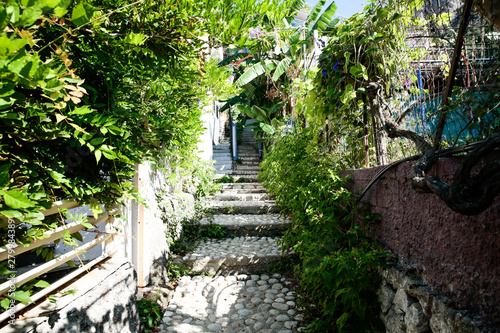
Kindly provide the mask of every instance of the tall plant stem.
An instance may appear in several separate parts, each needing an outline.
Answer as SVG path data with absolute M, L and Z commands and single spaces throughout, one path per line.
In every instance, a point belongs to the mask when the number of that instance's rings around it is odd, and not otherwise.
M 434 149 L 437 150 L 439 149 L 447 114 L 446 110 L 448 99 L 451 95 L 457 70 L 459 60 L 463 43 L 469 20 L 472 6 L 474 1 L 472 0 L 467 0 L 463 8 L 463 12 L 462 17 L 459 28 L 452 59 L 451 66 L 442 103 L 442 109 L 439 120 L 433 144 Z

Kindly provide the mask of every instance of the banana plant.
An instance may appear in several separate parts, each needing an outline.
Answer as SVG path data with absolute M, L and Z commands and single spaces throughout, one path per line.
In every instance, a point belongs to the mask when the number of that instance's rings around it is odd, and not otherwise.
M 266 107 L 262 106 L 260 107 L 255 105 L 251 106 L 239 104 L 235 106 L 239 111 L 243 113 L 248 117 L 257 121 L 257 122 L 245 125 L 245 127 L 256 127 L 252 131 L 259 132 L 264 132 L 272 136 L 276 131 L 283 123 L 277 119 L 272 116 L 283 107 L 284 101 L 272 105 L 272 107 Z
M 301 37 L 302 31 L 300 28 L 296 28 L 290 36 L 286 32 L 292 29 L 289 20 L 283 20 L 283 25 L 282 29 L 285 41 L 282 46 L 283 51 L 281 60 L 265 59 L 257 62 L 247 69 L 236 81 L 239 86 L 243 88 L 258 78 L 264 75 L 268 75 L 275 82 L 300 58 L 300 48 L 302 44 L 310 45 L 314 34 L 314 30 L 321 32 L 326 31 L 338 23 L 339 19 L 334 17 L 337 7 L 333 1 L 320 16 L 320 13 L 327 0 L 320 0 L 311 11 L 305 24 L 307 30 L 305 34 L 305 38 Z M 281 37 L 279 41 L 275 35 L 275 43 L 282 43 Z M 274 72 L 270 75 L 273 70 Z

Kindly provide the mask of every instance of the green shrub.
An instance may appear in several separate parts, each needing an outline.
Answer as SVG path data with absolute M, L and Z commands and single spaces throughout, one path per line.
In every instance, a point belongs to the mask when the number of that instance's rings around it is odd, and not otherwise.
M 162 318 L 162 309 L 160 305 L 155 301 L 148 299 L 144 299 L 137 301 L 137 303 L 139 312 L 140 320 L 142 324 L 142 328 L 144 332 L 152 332 L 156 331 L 156 328 L 159 324 Z
M 196 196 L 199 198 L 208 196 L 221 191 L 222 187 L 215 179 L 215 169 L 209 164 L 213 162 L 198 161 L 198 162 L 194 170 L 193 177 L 197 185 L 196 190 Z
M 275 196 L 277 202 L 283 209 L 283 213 L 292 215 L 293 220 L 292 227 L 286 232 L 282 243 L 283 249 L 293 249 L 300 259 L 296 267 L 296 273 L 300 280 L 304 303 L 315 305 L 307 307 L 308 330 L 318 332 L 360 332 L 372 330 L 376 317 L 374 292 L 378 282 L 377 269 L 383 262 L 384 253 L 370 235 L 371 226 L 377 221 L 376 217 L 359 207 L 353 205 L 353 195 L 345 188 L 351 180 L 339 177 L 338 172 L 340 163 L 317 143 L 315 132 L 312 127 L 287 136 L 276 137 L 274 145 L 261 166 L 263 171 L 259 176 L 271 194 Z

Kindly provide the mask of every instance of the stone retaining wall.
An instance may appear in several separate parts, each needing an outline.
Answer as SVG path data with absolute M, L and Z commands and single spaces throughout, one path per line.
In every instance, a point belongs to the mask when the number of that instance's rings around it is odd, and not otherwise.
M 393 268 L 381 270 L 382 280 L 382 284 L 377 293 L 382 310 L 381 317 L 385 324 L 387 332 L 396 333 L 456 332 L 467 333 L 496 332 L 494 330 L 483 326 L 481 322 L 475 322 L 462 311 L 458 311 L 449 305 L 450 299 L 433 290 L 419 279 L 414 277 L 410 277 L 397 269 Z
M 449 298 L 450 302 L 455 308 L 467 310 L 481 317 L 493 326 L 500 327 L 500 236 L 500 196 L 495 199 L 493 205 L 481 214 L 474 216 L 466 216 L 456 213 L 449 208 L 434 194 L 418 194 L 412 189 L 410 177 L 413 161 L 400 165 L 390 170 L 379 180 L 374 185 L 362 199 L 371 206 L 372 212 L 378 213 L 382 221 L 377 231 L 377 238 L 398 257 L 399 262 L 404 263 L 405 270 L 413 271 L 428 285 Z M 363 189 L 382 167 L 348 171 L 343 174 L 351 174 L 355 182 L 351 189 L 355 191 Z M 450 181 L 460 162 L 458 158 L 440 159 L 438 166 L 431 170 L 431 174 L 440 175 L 444 181 Z M 399 286 L 393 286 L 395 292 L 399 291 Z

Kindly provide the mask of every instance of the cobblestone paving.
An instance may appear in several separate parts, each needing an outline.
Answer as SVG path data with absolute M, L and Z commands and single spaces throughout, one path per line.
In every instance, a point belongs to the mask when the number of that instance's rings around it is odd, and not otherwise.
M 247 275 L 207 277 L 196 276 L 192 277 L 185 276 L 179 282 L 169 306 L 163 317 L 163 323 L 160 327 L 161 332 L 193 333 L 197 332 L 252 333 L 292 333 L 294 329 L 303 318 L 296 312 L 295 293 L 288 288 L 291 282 L 279 274 Z
M 215 214 L 212 218 L 200 220 L 203 226 L 212 223 L 227 227 L 228 234 L 242 236 L 220 240 L 215 239 L 202 241 L 193 252 L 181 257 L 174 258 L 174 262 L 184 264 L 193 270 L 208 273 L 213 276 L 184 276 L 179 281 L 160 326 L 160 332 L 199 333 L 286 333 L 299 332 L 302 328 L 297 328 L 303 317 L 297 312 L 295 292 L 291 290 L 292 282 L 279 274 L 259 274 L 268 271 L 273 263 L 277 263 L 282 255 L 281 247 L 276 243 L 280 237 L 266 237 L 273 235 L 282 235 L 283 230 L 287 227 L 289 220 L 278 215 L 280 209 L 268 196 L 256 177 L 258 169 L 252 161 L 258 161 L 257 151 L 253 148 L 255 141 L 247 128 L 244 133 L 248 142 L 239 147 L 239 158 L 248 159 L 239 169 L 255 169 L 255 171 L 233 170 L 233 175 L 244 175 L 248 173 L 250 177 L 244 176 L 246 183 L 222 184 L 222 193 L 213 197 L 210 206 Z
M 280 247 L 277 244 L 278 237 L 237 237 L 220 240 L 203 240 L 190 255 L 183 257 L 183 260 L 210 259 L 219 259 L 225 257 L 233 258 L 242 257 L 254 257 L 272 255 L 281 255 Z

